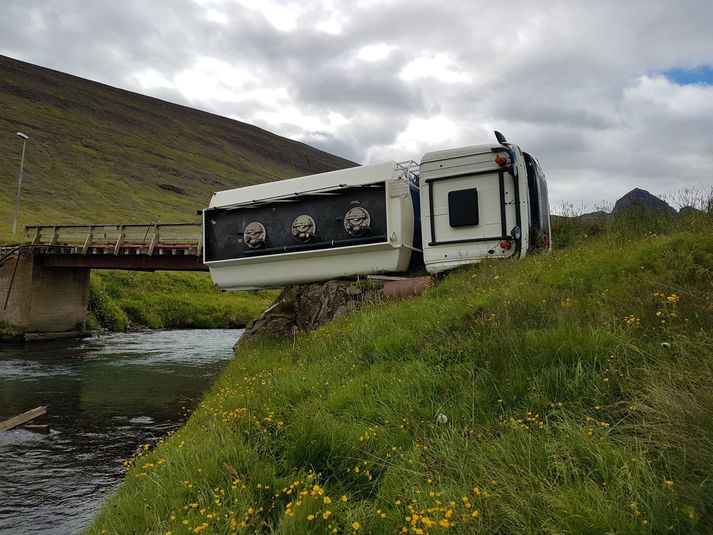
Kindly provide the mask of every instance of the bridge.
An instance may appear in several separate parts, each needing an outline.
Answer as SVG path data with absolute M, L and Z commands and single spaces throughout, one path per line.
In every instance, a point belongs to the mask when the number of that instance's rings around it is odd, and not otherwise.
M 200 223 L 159 224 L 152 223 L 140 225 L 79 225 L 27 226 L 24 231 L 25 243 L 0 248 L 0 321 L 23 327 L 29 331 L 66 331 L 75 329 L 85 321 L 89 294 L 89 277 L 91 269 L 208 271 L 202 261 L 202 235 Z

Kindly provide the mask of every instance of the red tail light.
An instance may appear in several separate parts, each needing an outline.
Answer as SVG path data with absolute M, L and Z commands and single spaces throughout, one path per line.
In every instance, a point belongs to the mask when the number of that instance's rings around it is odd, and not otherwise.
M 495 159 L 495 163 L 499 166 L 505 166 L 507 162 L 507 159 L 501 155 L 497 155 Z
M 511 248 L 511 242 L 508 240 L 502 240 L 499 245 L 502 249 L 506 249 L 506 250 Z

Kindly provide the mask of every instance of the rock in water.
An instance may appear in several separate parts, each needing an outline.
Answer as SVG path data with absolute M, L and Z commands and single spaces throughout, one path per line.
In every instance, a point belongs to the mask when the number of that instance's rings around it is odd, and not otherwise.
M 630 208 L 636 206 L 640 207 L 646 211 L 653 212 L 657 212 L 672 215 L 677 213 L 675 209 L 671 207 L 668 203 L 646 191 L 639 188 L 635 188 L 617 200 L 611 214 L 620 214 Z

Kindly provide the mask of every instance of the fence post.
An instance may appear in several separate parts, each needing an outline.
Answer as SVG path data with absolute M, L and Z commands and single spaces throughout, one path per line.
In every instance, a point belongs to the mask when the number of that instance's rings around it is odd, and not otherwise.
M 152 238 L 148 253 L 149 256 L 153 255 L 155 247 L 158 245 L 160 238 L 160 226 L 157 222 L 154 227 L 154 234 Z
M 124 225 L 119 225 L 119 236 L 116 243 L 114 253 L 114 255 L 118 255 L 125 238 L 125 236 Z
M 30 228 L 34 228 L 35 232 L 31 242 L 32 245 L 38 245 L 41 239 L 41 228 L 42 227 L 39 226 L 35 227 L 25 227 L 26 237 L 28 238 L 30 237 L 28 232 L 27 232 Z
M 81 251 L 81 254 L 86 255 L 88 251 L 89 248 L 93 242 L 94 241 L 93 236 L 93 230 L 94 226 L 90 224 L 89 228 L 89 232 L 86 239 Z
M 196 256 L 201 257 L 202 259 L 203 238 L 202 226 L 199 229 L 198 241 L 196 251 Z

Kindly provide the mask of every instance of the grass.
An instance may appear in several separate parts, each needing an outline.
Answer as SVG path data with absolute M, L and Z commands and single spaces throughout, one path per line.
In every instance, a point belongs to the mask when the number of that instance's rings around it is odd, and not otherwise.
M 124 271 L 95 271 L 91 274 L 89 303 L 90 315 L 89 325 L 93 327 L 101 327 L 116 331 L 125 331 L 130 325 L 154 328 L 242 328 L 271 304 L 277 293 L 268 291 L 258 292 L 234 293 L 221 292 L 215 289 L 208 273 L 170 272 L 147 273 Z
M 0 343 L 21 343 L 24 339 L 24 329 L 21 327 L 10 325 L 5 322 L 0 322 Z
M 703 533 L 713 522 L 713 360 L 713 226 L 708 212 L 705 226 L 699 220 L 679 219 L 665 232 L 638 224 L 635 232 L 612 229 L 584 238 L 587 229 L 569 229 L 581 237 L 574 246 L 516 262 L 489 262 L 457 271 L 423 296 L 405 301 L 377 303 L 311 333 L 283 342 L 257 338 L 241 345 L 232 364 L 182 429 L 157 443 L 143 445 L 129 462 L 125 482 L 104 506 L 87 533 L 442 533 Z

